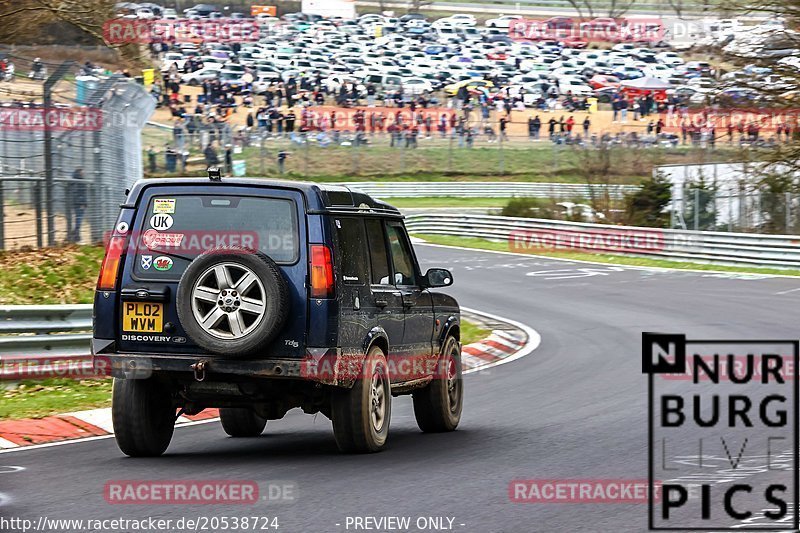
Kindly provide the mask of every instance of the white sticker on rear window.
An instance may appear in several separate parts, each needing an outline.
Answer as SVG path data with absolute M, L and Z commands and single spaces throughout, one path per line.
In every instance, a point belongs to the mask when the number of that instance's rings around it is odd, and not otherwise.
M 170 229 L 173 225 L 174 222 L 172 216 L 168 214 L 154 214 L 150 219 L 150 224 L 152 228 L 161 231 Z
M 174 214 L 175 210 L 176 199 L 154 199 L 153 214 Z

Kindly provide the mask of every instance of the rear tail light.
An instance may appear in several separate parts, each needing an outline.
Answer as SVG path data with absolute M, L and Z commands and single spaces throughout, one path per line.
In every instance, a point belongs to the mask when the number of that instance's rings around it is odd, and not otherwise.
M 332 298 L 334 293 L 334 276 L 330 249 L 324 245 L 311 245 L 311 298 Z
M 120 263 L 126 246 L 126 237 L 118 236 L 112 236 L 108 242 L 105 255 L 102 263 L 97 285 L 97 289 L 105 291 L 115 290 L 116 286 Z

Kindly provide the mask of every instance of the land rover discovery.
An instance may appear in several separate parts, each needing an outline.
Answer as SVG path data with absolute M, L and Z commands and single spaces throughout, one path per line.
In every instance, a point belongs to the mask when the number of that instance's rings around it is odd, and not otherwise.
M 342 452 L 375 452 L 386 446 L 390 422 L 392 396 L 411 393 L 418 427 L 425 432 L 454 431 L 460 420 L 463 401 L 459 306 L 452 297 L 430 290 L 451 285 L 453 276 L 445 269 L 431 269 L 422 275 L 399 210 L 360 192 L 343 187 L 245 178 L 223 179 L 213 172 L 206 178 L 142 180 L 132 188 L 110 236 L 95 295 L 92 351 L 96 366 L 114 377 L 112 421 L 118 446 L 128 456 L 159 456 L 168 448 L 178 416 L 196 414 L 207 408 L 219 408 L 223 430 L 232 437 L 260 436 L 269 420 L 281 419 L 290 409 L 299 408 L 308 414 L 321 413 L 331 419 L 336 443 Z

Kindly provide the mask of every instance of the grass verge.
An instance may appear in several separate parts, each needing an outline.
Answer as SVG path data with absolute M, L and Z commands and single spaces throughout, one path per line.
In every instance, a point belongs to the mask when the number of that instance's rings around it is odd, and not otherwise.
M 800 270 L 794 269 L 787 269 L 729 266 L 723 265 L 683 262 L 608 254 L 597 254 L 585 252 L 563 251 L 544 252 L 528 255 L 534 255 L 565 259 L 588 261 L 627 266 L 659 267 L 680 270 L 701 270 L 772 275 L 800 276 Z M 511 251 L 507 243 L 492 241 L 478 238 L 422 234 L 416 234 L 415 236 L 433 244 L 507 252 Z
M 101 246 L 72 246 L 47 248 L 31 251 L 14 251 L 0 252 L 0 304 L 7 305 L 44 304 L 66 304 L 91 303 L 104 250 Z
M 461 341 L 462 345 L 466 345 L 483 340 L 491 334 L 491 331 L 467 320 L 462 320 L 461 325 Z
M 49 379 L 40 381 L 22 381 L 14 388 L 0 392 L 0 420 L 5 419 L 38 418 L 67 412 L 106 407 L 111 406 L 111 399 L 112 379 L 89 380 Z

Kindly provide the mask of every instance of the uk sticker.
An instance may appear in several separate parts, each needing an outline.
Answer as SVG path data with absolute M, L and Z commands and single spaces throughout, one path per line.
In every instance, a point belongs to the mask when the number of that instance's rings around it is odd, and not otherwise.
M 175 210 L 176 199 L 154 199 L 154 203 L 153 214 L 174 214 Z
M 141 268 L 144 270 L 148 270 L 151 268 L 153 260 L 153 256 L 151 255 L 143 255 L 140 257 L 141 263 Z
M 167 230 L 172 227 L 174 222 L 172 216 L 168 214 L 154 214 L 150 220 L 150 224 L 152 228 L 161 231 Z
M 169 271 L 173 266 L 173 261 L 170 257 L 164 256 L 158 256 L 154 261 L 154 266 L 156 270 L 161 271 Z

